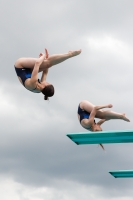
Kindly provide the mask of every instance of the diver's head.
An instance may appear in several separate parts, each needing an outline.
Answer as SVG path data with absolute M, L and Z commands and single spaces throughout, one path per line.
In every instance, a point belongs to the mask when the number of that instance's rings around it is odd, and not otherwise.
M 96 130 L 97 131 L 102 131 L 102 129 L 100 125 L 96 124 L 96 128 L 95 126 Z
M 54 94 L 54 89 L 53 85 L 49 84 L 50 85 L 46 85 L 41 91 L 44 95 L 44 99 L 47 100 L 48 100 L 48 97 L 52 97 Z
M 41 91 L 44 95 L 44 99 L 47 100 L 48 100 L 48 97 L 52 97 L 54 94 L 54 86 L 50 84 L 48 85 L 46 85 Z
M 92 126 L 92 130 L 95 132 L 100 131 L 102 131 L 102 129 L 100 125 L 95 122 L 94 123 Z

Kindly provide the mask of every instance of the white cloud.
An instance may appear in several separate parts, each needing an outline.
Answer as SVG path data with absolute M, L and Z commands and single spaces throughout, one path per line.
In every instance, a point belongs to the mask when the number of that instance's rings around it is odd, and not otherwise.
M 131 45 L 123 41 L 118 39 L 119 38 L 115 38 L 112 36 L 103 34 L 101 35 L 100 33 L 100 36 L 90 37 L 88 38 L 88 42 L 89 48 L 96 52 L 99 52 L 100 54 L 104 54 L 104 56 L 111 54 L 112 56 L 112 54 L 119 59 L 123 61 L 127 62 L 127 65 L 133 63 L 133 59 L 132 55 L 133 53 L 133 49 Z
M 61 186 L 58 181 L 57 180 L 57 185 L 59 184 L 60 186 L 59 188 L 45 187 L 41 187 L 35 188 L 37 187 L 31 187 L 15 182 L 13 179 L 9 178 L 1 177 L 0 180 L 0 198 L 3 200 L 45 200 L 55 200 L 59 199 L 64 200 L 82 200 L 80 199 L 89 200 L 98 200 L 96 199 L 103 200 L 107 200 L 105 199 L 114 200 L 121 200 L 119 199 L 126 200 L 130 200 L 133 198 L 125 195 L 123 197 L 116 195 L 116 197 L 111 196 L 109 197 L 104 197 L 104 194 L 101 193 L 98 187 L 92 186 L 88 186 L 78 183 L 70 181 L 62 181 L 62 182 Z

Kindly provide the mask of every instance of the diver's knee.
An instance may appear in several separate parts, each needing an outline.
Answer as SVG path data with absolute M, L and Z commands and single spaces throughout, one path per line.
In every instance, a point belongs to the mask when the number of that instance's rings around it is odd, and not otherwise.
M 14 65 L 17 67 L 19 66 L 19 68 L 22 64 L 22 58 L 20 58 L 17 60 L 16 61 Z
M 50 68 L 52 66 L 51 62 L 47 59 L 48 60 L 44 60 L 44 65 L 46 68 Z
M 102 119 L 106 118 L 105 117 L 105 114 L 103 110 L 99 110 L 98 112 L 97 110 L 98 116 Z

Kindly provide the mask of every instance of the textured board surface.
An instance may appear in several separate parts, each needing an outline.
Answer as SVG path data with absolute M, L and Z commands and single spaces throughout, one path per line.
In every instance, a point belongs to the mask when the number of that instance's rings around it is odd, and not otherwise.
M 133 170 L 120 170 L 116 171 L 110 171 L 109 173 L 116 178 L 133 178 Z
M 105 131 L 93 132 L 87 133 L 89 132 L 77 133 L 70 133 L 66 135 L 74 142 L 79 145 L 84 144 L 98 144 L 103 143 L 101 144 L 110 143 L 132 143 L 133 141 L 133 130 L 114 130 L 110 131 Z

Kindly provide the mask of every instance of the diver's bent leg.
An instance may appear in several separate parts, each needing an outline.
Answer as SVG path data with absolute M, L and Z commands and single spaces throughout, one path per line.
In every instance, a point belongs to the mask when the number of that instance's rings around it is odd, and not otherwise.
M 113 111 L 107 110 L 103 111 L 102 109 L 102 112 L 98 113 L 100 112 L 97 111 L 96 117 L 103 119 L 109 119 L 107 120 L 112 119 L 120 119 L 126 121 L 130 121 L 125 115 L 124 113 L 118 113 Z
M 50 56 L 45 60 L 43 62 L 40 67 L 40 70 L 38 71 L 42 71 L 47 68 L 52 67 L 54 65 L 56 65 L 72 57 L 79 55 L 81 52 L 81 50 L 77 50 L 79 51 L 69 51 L 68 53 L 64 54 L 58 54 Z
M 36 61 L 37 61 L 37 58 L 19 58 L 15 63 L 15 67 L 20 68 L 29 68 L 33 69 Z
M 90 102 L 86 100 L 84 100 L 80 102 L 80 108 L 90 113 L 91 113 L 91 112 L 95 105 Z

